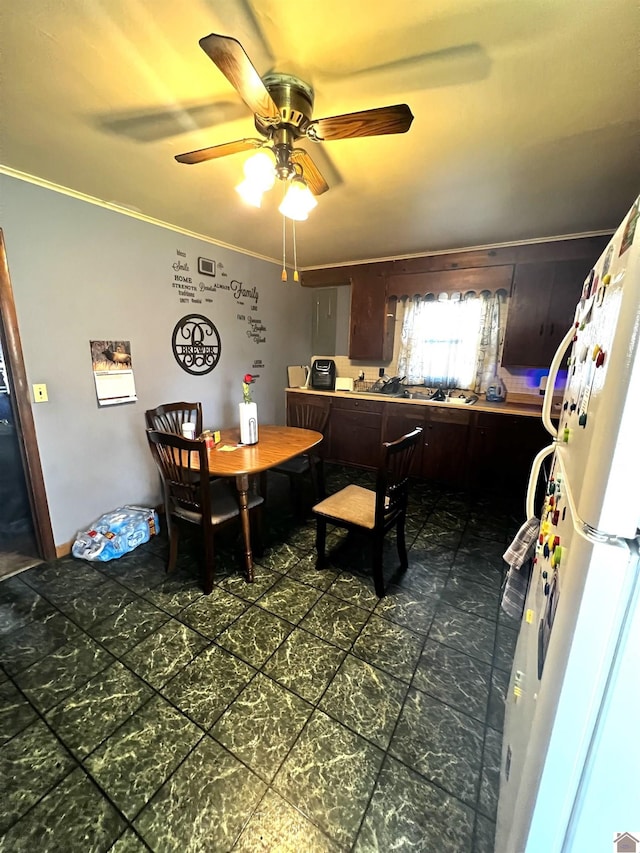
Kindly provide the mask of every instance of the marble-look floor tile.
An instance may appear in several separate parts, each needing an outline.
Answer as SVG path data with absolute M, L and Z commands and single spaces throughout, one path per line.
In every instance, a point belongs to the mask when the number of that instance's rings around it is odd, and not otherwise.
M 427 548 L 436 546 L 450 550 L 454 550 L 458 548 L 462 537 L 462 532 L 458 530 L 445 528 L 437 525 L 427 523 L 422 529 L 414 541 L 412 547 L 418 549 Z
M 473 719 L 415 689 L 410 689 L 390 745 L 390 753 L 407 765 L 470 806 L 475 807 L 480 775 L 484 726 Z
M 409 566 L 405 575 L 406 580 L 403 584 L 411 581 L 412 577 L 419 577 L 422 573 L 432 577 L 434 574 L 447 575 L 455 558 L 455 550 L 437 545 L 422 544 L 415 540 L 408 552 Z
M 297 627 L 285 640 L 264 666 L 264 672 L 280 683 L 311 703 L 317 702 L 340 665 L 345 652 L 304 630 Z
M 66 617 L 57 611 L 53 611 L 36 622 L 32 622 L 9 634 L 0 636 L 0 659 L 7 672 L 13 675 L 27 668 L 37 661 L 45 657 L 59 647 L 72 640 L 78 639 L 83 636 L 81 630 Z
M 432 526 L 439 527 L 460 532 L 464 530 L 467 524 L 467 513 L 465 503 L 457 506 L 446 506 L 441 503 L 430 513 L 427 523 Z
M 107 577 L 116 581 L 139 595 L 143 595 L 166 580 L 168 576 L 166 572 L 166 562 L 154 554 L 148 553 L 142 553 L 139 548 L 135 551 L 120 559 L 111 561 L 100 565 L 99 570 Z
M 257 563 L 254 567 L 254 580 L 251 584 L 246 581 L 244 566 L 238 573 L 229 576 L 220 581 L 219 586 L 228 592 L 232 593 L 249 602 L 254 602 L 282 576 L 282 573 L 273 569 L 267 567 Z
M 349 654 L 344 660 L 337 673 L 321 700 L 319 707 L 337 720 L 383 749 L 387 749 L 407 691 L 407 685 L 365 662 Z
M 440 583 L 432 582 L 434 592 L 430 593 L 411 587 L 389 586 L 384 597 L 379 602 L 374 611 L 376 615 L 409 629 L 423 636 L 427 634 L 438 604 L 440 591 L 444 586 L 444 580 L 440 578 Z
M 300 626 L 331 643 L 336 645 L 345 650 L 350 648 L 369 616 L 369 612 L 327 593 L 321 597 L 301 622 Z
M 315 550 L 316 532 L 316 526 L 313 522 L 310 524 L 291 528 L 287 536 L 287 543 L 299 551 L 306 552 Z
M 26 669 L 16 675 L 16 682 L 36 707 L 42 711 L 47 711 L 114 661 L 114 657 L 84 634 L 58 648 Z
M 495 622 L 457 609 L 445 603 L 440 603 L 429 632 L 429 638 L 466 653 L 488 663 L 492 663 L 496 628 Z
M 331 568 L 318 569 L 316 565 L 316 554 L 314 552 L 304 556 L 301 560 L 289 569 L 287 576 L 302 583 L 305 583 L 321 590 L 327 590 L 335 580 L 339 573 Z
M 319 711 L 315 711 L 275 778 L 273 787 L 328 835 L 333 841 L 347 849 L 353 843 L 363 814 L 372 791 L 384 754 L 376 747 Z
M 126 721 L 119 729 L 85 760 L 84 764 L 96 781 L 128 819 L 132 819 L 160 787 L 202 736 L 202 732 L 198 727 L 159 696 L 155 696 Z
M 332 593 L 331 594 L 355 606 L 368 610 L 373 610 L 377 604 L 379 600 L 375 590 L 372 576 L 364 576 L 346 571 L 342 571 L 328 590 Z M 367 565 L 371 564 L 369 559 Z
M 0 748 L 0 793 L 2 804 L 0 811 L 0 833 L 5 831 L 12 823 L 23 815 L 57 782 L 70 772 L 76 764 L 43 722 L 37 720 L 22 731 Z
M 313 710 L 312 706 L 259 672 L 217 722 L 211 731 L 212 736 L 216 739 L 266 782 L 271 782 L 285 757 Z
M 265 792 L 266 785 L 239 761 L 210 737 L 205 736 L 202 740 L 141 813 L 133 825 L 155 853 L 199 853 L 206 850 L 227 851 L 231 849 L 240 832 Z
M 444 590 L 441 595 L 441 601 L 459 609 L 492 620 L 497 620 L 500 595 L 499 589 L 493 589 L 478 583 L 471 581 L 464 577 L 450 573 Z
M 144 598 L 159 608 L 174 616 L 179 613 L 182 609 L 195 602 L 204 595 L 201 579 L 187 578 L 176 572 L 169 575 L 165 575 L 165 579 L 159 584 L 144 593 Z
M 513 658 L 517 642 L 518 635 L 518 631 L 501 623 L 499 619 L 496 634 L 495 653 L 493 662 L 495 666 L 504 671 L 510 673 L 512 668 Z M 517 624 L 515 628 L 520 628 Z
M 506 567 L 505 561 L 497 562 L 493 559 L 488 559 L 482 556 L 461 551 L 458 550 L 450 574 L 451 579 L 469 580 L 486 586 L 493 589 L 499 590 L 502 584 L 503 571 Z
M 82 590 L 76 595 L 66 597 L 57 603 L 58 608 L 81 627 L 86 630 L 96 623 L 118 611 L 134 600 L 134 596 L 132 592 L 121 585 L 107 579 L 92 591 L 90 597 L 86 597 Z
M 95 851 L 116 850 L 111 845 L 126 825 L 118 813 L 79 767 L 65 778 L 0 839 L 0 850 L 15 853 L 31 853 L 36 850 L 49 851 Z
M 207 648 L 180 672 L 163 688 L 162 693 L 186 715 L 204 729 L 209 729 L 238 694 L 256 674 L 255 669 L 235 656 L 214 644 Z
M 2 581 L 0 585 L 0 635 L 8 634 L 32 622 L 37 621 L 53 610 L 53 606 L 38 593 L 22 581 L 20 577 L 14 576 Z
M 47 722 L 76 756 L 82 758 L 92 751 L 122 723 L 128 719 L 152 694 L 152 689 L 117 660 L 46 714 Z
M 490 688 L 491 666 L 452 648 L 431 640 L 427 640 L 415 673 L 413 686 L 419 689 L 484 723 L 487 711 L 487 706 Z
M 423 638 L 402 627 L 377 616 L 373 615 L 361 632 L 353 647 L 353 653 L 369 663 L 408 683 L 412 677 L 420 656 L 423 643 Z
M 288 576 L 282 576 L 257 602 L 259 606 L 277 616 L 295 624 L 302 619 L 322 594 L 319 590 L 299 582 Z
M 13 684 L 10 680 L 4 680 L 0 686 L 0 746 L 28 726 L 37 716 L 35 709 Z
M 495 853 L 495 837 L 496 827 L 495 823 L 479 813 L 477 813 L 473 844 L 472 849 L 472 853 Z
M 491 729 L 487 729 L 484 742 L 480 790 L 478 801 L 478 809 L 492 820 L 496 820 L 499 790 L 502 747 L 502 735 Z
M 127 829 L 109 849 L 108 853 L 148 853 L 148 846 L 138 837 L 132 829 Z
M 392 850 L 420 853 L 435 851 L 439 853 L 461 853 L 470 849 L 474 820 L 473 810 L 426 780 L 410 769 L 388 756 L 385 761 L 354 848 L 354 853 L 387 853 Z
M 206 639 L 177 620 L 173 619 L 164 624 L 123 656 L 123 662 L 154 687 L 160 689 L 178 672 L 186 666 L 208 643 Z
M 213 639 L 223 631 L 250 606 L 248 602 L 216 586 L 209 595 L 200 597 L 197 601 L 180 612 L 179 619 L 206 637 Z
M 258 668 L 266 661 L 293 629 L 291 624 L 267 612 L 256 606 L 252 606 L 218 637 L 217 643 L 252 665 Z
M 109 650 L 115 656 L 120 657 L 169 620 L 169 615 L 143 599 L 137 598 L 124 607 L 88 629 L 88 633 Z
M 62 600 L 69 596 L 74 597 L 80 589 L 88 592 L 97 588 L 105 580 L 105 576 L 90 563 L 70 557 L 66 557 L 48 563 L 44 563 L 21 574 L 21 580 L 50 600 Z
M 503 732 L 506 701 L 510 678 L 509 673 L 494 668 L 492 672 L 490 694 L 487 715 L 487 725 L 498 732 Z
M 502 537 L 498 541 L 494 540 L 490 540 L 477 535 L 470 529 L 463 534 L 460 544 L 460 549 L 470 554 L 476 555 L 495 562 L 497 566 L 503 565 L 503 555 L 506 549 L 506 545 Z
M 342 849 L 331 841 L 300 812 L 287 802 L 274 791 L 269 790 L 257 808 L 233 849 L 233 853 L 299 853 L 341 853 Z
M 268 548 L 258 562 L 262 567 L 275 570 L 281 573 L 285 573 L 300 560 L 304 552 L 297 548 L 288 541 L 273 548 Z

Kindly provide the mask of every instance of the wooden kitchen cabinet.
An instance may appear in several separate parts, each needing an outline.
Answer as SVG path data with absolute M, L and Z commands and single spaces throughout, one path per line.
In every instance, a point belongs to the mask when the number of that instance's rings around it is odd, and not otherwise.
M 335 398 L 331 406 L 328 458 L 336 462 L 372 469 L 376 468 L 380 459 L 382 416 L 385 402 L 360 399 Z
M 583 283 L 590 269 L 589 260 L 579 259 L 548 262 L 522 263 L 516 266 L 509 305 L 502 359 L 503 366 L 528 367 L 548 367 L 557 348 L 572 323 L 575 309 L 581 294 Z
M 422 454 L 421 474 L 423 478 L 456 488 L 461 488 L 466 485 L 468 473 L 467 466 L 467 450 L 471 412 L 444 406 L 426 408 L 425 429 Z
M 476 413 L 469 436 L 469 486 L 478 492 L 490 492 L 499 489 L 508 489 L 522 495 L 522 506 L 515 509 L 524 513 L 526 490 L 531 464 L 537 452 L 552 441 L 539 418 L 516 416 L 507 414 L 487 413 Z
M 349 357 L 355 360 L 389 362 L 393 355 L 394 329 L 396 300 L 386 301 L 386 279 L 383 270 L 362 267 L 354 269 L 351 279 L 351 296 Z

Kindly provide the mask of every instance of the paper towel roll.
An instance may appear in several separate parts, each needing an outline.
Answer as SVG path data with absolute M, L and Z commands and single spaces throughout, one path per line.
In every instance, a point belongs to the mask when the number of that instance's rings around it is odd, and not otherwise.
M 241 443 L 248 445 L 257 443 L 258 437 L 257 404 L 253 402 L 246 403 L 242 401 L 239 405 L 240 437 Z

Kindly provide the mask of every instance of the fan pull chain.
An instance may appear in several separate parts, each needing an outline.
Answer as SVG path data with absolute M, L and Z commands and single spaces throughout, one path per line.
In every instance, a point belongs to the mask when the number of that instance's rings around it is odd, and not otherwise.
M 294 269 L 293 278 L 294 282 L 299 282 L 299 275 L 297 265 L 297 255 L 296 232 L 296 221 L 292 219 L 292 235 L 293 245 L 294 265 Z
M 283 214 L 282 218 L 283 224 L 283 260 L 281 278 L 282 281 L 287 281 L 286 260 L 286 218 Z

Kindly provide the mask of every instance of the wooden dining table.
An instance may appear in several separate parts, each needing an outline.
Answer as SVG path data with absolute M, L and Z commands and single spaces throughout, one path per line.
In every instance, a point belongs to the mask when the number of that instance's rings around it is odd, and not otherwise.
M 258 442 L 252 445 L 244 445 L 240 443 L 239 428 L 222 429 L 220 435 L 220 441 L 208 451 L 208 469 L 210 474 L 215 476 L 235 479 L 238 496 L 245 551 L 246 578 L 248 582 L 254 582 L 253 557 L 251 546 L 248 495 L 251 476 L 264 473 L 269 469 L 275 467 L 292 458 L 308 451 L 323 440 L 322 433 L 312 430 L 286 426 L 268 425 L 259 425 Z

